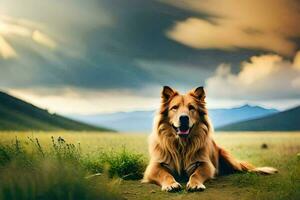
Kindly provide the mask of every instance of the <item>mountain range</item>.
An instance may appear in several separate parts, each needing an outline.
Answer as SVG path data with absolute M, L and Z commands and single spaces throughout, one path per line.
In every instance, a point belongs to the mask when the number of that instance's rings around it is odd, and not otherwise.
M 216 130 L 225 131 L 293 131 L 300 130 L 300 106 L 297 106 L 297 107 L 290 109 L 271 115 L 263 117 L 258 117 L 260 118 L 230 124 L 219 128 Z
M 145 111 L 119 112 L 106 114 L 86 115 L 69 115 L 66 117 L 56 114 L 50 113 L 46 110 L 42 109 L 22 100 L 0 91 L 0 130 L 22 131 L 39 130 L 50 131 L 63 130 L 86 131 L 110 131 L 115 130 L 123 132 L 150 132 L 152 127 L 152 121 L 156 111 Z M 283 111 L 279 111 L 275 109 L 269 109 L 249 104 L 239 107 L 224 109 L 209 109 L 209 114 L 214 126 L 217 131 L 295 131 L 300 130 L 300 106 Z
M 29 103 L 12 96 L 4 92 L 0 92 L 0 130 L 13 131 L 19 131 L 42 130 L 46 131 L 63 130 L 86 131 L 112 131 L 109 129 L 105 128 L 94 125 L 90 125 L 85 123 L 76 121 L 56 114 L 52 114 L 45 110 L 37 107 Z
M 81 121 L 91 124 L 109 127 L 119 131 L 130 132 L 147 132 L 151 131 L 153 118 L 155 114 L 155 111 L 135 111 L 131 112 L 120 112 L 104 114 L 88 115 L 68 115 L 70 118 Z M 266 116 L 274 114 L 280 112 L 275 109 L 269 109 L 258 106 L 254 106 L 246 104 L 244 106 L 226 109 L 209 109 L 209 115 L 213 123 L 215 128 L 221 127 L 227 125 L 234 123 Z

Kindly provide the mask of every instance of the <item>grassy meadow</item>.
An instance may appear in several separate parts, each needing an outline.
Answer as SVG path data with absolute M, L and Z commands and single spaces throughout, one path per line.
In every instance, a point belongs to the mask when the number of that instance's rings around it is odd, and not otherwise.
M 168 193 L 160 191 L 160 187 L 149 184 L 141 184 L 140 179 L 148 160 L 147 139 L 147 134 L 128 134 L 88 132 L 0 132 L 0 199 L 8 200 L 37 199 L 127 199 L 204 199 L 300 199 L 300 155 L 296 155 L 300 153 L 300 132 L 268 132 L 260 133 L 256 132 L 238 133 L 215 133 L 215 139 L 218 144 L 229 149 L 236 158 L 246 160 L 258 166 L 272 166 L 279 169 L 279 173 L 271 176 L 262 176 L 248 173 L 219 177 L 206 183 L 207 189 L 203 192 L 188 193 L 184 190 L 177 193 Z M 263 150 L 261 146 L 264 142 L 269 147 Z

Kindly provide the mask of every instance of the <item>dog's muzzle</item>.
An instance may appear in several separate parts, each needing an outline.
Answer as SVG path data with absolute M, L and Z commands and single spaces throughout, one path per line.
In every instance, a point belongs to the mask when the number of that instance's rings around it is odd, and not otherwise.
M 172 125 L 178 135 L 183 137 L 187 136 L 190 132 L 191 127 L 189 127 L 189 117 L 187 115 L 183 115 L 179 117 L 179 127 L 176 127 L 174 124 Z

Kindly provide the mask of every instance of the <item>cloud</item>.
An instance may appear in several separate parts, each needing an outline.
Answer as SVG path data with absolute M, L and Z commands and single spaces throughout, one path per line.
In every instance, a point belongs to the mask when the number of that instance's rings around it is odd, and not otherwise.
M 15 18 L 5 15 L 0 15 L 0 54 L 2 58 L 7 59 L 16 58 L 18 54 L 18 49 L 14 48 L 6 38 L 9 38 L 13 42 L 19 38 L 25 39 L 31 43 L 35 42 L 36 43 L 47 47 L 53 50 L 58 44 L 51 38 L 48 35 L 37 29 L 39 27 L 38 23 L 33 22 L 29 20 L 20 18 Z M 31 44 L 29 43 L 26 49 L 30 49 Z
M 15 51 L 7 41 L 0 35 L 0 57 L 2 57 L 4 59 L 8 59 L 17 57 L 17 53 Z
M 293 64 L 293 67 L 299 70 L 300 70 L 300 51 L 298 52 L 297 53 L 295 56 Z
M 293 39 L 300 37 L 300 28 L 298 25 L 300 18 L 300 4 L 293 0 L 247 0 L 238 2 L 234 0 L 211 0 L 205 1 L 183 0 L 167 0 L 166 2 L 174 6 L 200 13 L 204 13 L 211 16 L 203 19 L 192 16 L 182 21 L 177 21 L 173 27 L 166 31 L 166 35 L 170 38 L 176 41 L 191 47 L 200 49 L 211 48 L 226 50 L 231 50 L 236 48 L 257 49 L 272 51 L 284 55 L 293 55 L 297 49 L 297 45 Z
M 255 33 L 249 33 L 240 29 L 233 27 L 229 25 L 217 25 L 208 21 L 196 18 L 189 18 L 186 20 L 181 22 L 177 22 L 174 28 L 168 31 L 167 32 L 167 36 L 174 40 L 184 44 L 191 47 L 201 49 L 212 49 L 233 50 L 236 48 L 240 48 L 257 49 L 268 50 L 280 53 L 286 55 L 292 54 L 295 48 L 295 44 L 287 39 L 275 34 Z
M 22 58 L 22 56 L 19 52 L 20 50 L 12 43 L 20 43 L 20 37 L 30 40 L 30 42 L 22 40 L 22 43 L 27 45 L 29 52 L 34 43 L 42 46 L 47 47 L 51 50 L 55 49 L 66 54 L 76 57 L 83 56 L 88 48 L 87 46 L 85 35 L 89 33 L 93 30 L 105 26 L 109 26 L 113 23 L 109 13 L 103 8 L 98 0 L 92 0 L 87 3 L 79 0 L 66 0 L 63 2 L 64 6 L 62 6 L 62 2 L 48 0 L 42 1 L 37 4 L 36 0 L 28 0 L 25 2 L 21 2 L 16 0 L 4 1 L 0 0 L 1 13 L 0 14 L 0 34 L 19 56 L 18 58 Z
M 57 1 L 47 0 L 37 3 L 36 0 L 29 0 L 22 2 L 16 0 L 4 1 L 0 0 L 1 13 L 5 18 L 5 20 L 15 24 L 36 29 L 64 43 L 64 45 L 79 45 L 78 37 L 80 38 L 84 33 L 88 32 L 92 29 L 102 26 L 108 26 L 113 23 L 109 13 L 105 9 L 101 7 L 101 3 L 97 0 L 91 0 L 88 2 L 83 2 L 79 0 L 65 0 L 62 7 L 62 1 Z
M 36 42 L 52 49 L 54 49 L 57 45 L 55 41 L 48 36 L 38 30 L 34 30 L 36 31 L 33 31 L 32 35 L 32 39 Z
M 0 33 L 18 56 L 18 59 L 11 59 L 7 61 L 0 60 L 1 64 L 0 85 L 4 87 L 15 88 L 22 86 L 31 87 L 37 85 L 41 86 L 95 88 L 99 89 L 108 88 L 139 88 L 149 84 L 174 83 L 188 87 L 203 83 L 206 77 L 214 72 L 216 66 L 223 62 L 237 63 L 256 53 L 255 51 L 238 51 L 234 53 L 217 50 L 205 50 L 201 51 L 187 47 L 165 37 L 164 32 L 173 22 L 184 19 L 190 15 L 190 11 L 186 11 L 157 1 L 126 1 L 118 0 L 114 2 L 106 0 L 92 0 L 88 2 L 83 2 L 79 0 L 65 0 L 63 9 L 60 1 L 45 0 L 36 5 L 36 0 L 27 0 L 26 3 L 15 0 L 7 1 L 1 4 L 0 0 L 0 6 L 3 12 L 1 21 L 6 24 Z M 147 67 L 139 65 L 136 60 L 149 61 Z M 137 5 L 140 9 L 134 9 Z M 51 48 L 43 48 L 45 45 Z M 186 76 L 180 76 L 184 72 Z M 50 47 L 55 47 L 55 51 Z M 163 69 L 165 73 L 160 73 Z M 32 39 L 36 39 L 39 43 Z
M 178 89 L 188 90 L 192 87 L 196 87 L 200 86 L 204 84 L 204 80 L 209 76 L 213 74 L 212 70 L 200 68 L 196 65 L 182 64 L 170 61 L 170 62 L 159 61 L 147 60 L 137 60 L 136 62 L 138 66 L 139 66 L 148 74 L 150 74 L 158 85 L 169 85 Z
M 126 99 L 126 103 L 116 103 L 117 110 L 127 110 L 133 107 L 132 103 L 137 104 L 142 108 L 148 107 L 153 100 L 153 96 L 159 94 L 162 84 L 169 84 L 183 91 L 204 84 L 207 77 L 212 77 L 219 63 L 231 63 L 231 74 L 237 73 L 240 62 L 254 55 L 258 55 L 265 52 L 260 49 L 282 52 L 289 55 L 294 51 L 295 45 L 292 39 L 298 35 L 297 16 L 293 19 L 288 14 L 294 15 L 294 11 L 299 5 L 291 6 L 290 0 L 286 2 L 280 16 L 277 14 L 282 10 L 271 7 L 275 15 L 273 22 L 273 13 L 267 18 L 269 14 L 251 6 L 260 5 L 262 1 L 257 1 L 254 5 L 248 0 L 249 5 L 245 6 L 244 1 L 234 4 L 228 1 L 191 1 L 183 0 L 184 4 L 172 0 L 171 4 L 165 4 L 160 1 L 114 0 L 91 0 L 87 1 L 77 0 L 64 0 L 63 5 L 61 1 L 46 0 L 42 1 L 30 0 L 23 1 L 13 0 L 0 0 L 0 35 L 3 39 L 0 48 L 0 89 L 11 91 L 21 91 L 22 96 L 31 95 L 34 102 L 46 108 L 48 103 L 53 111 L 62 112 L 71 112 L 72 107 L 78 111 L 81 107 L 83 112 L 93 112 L 93 106 L 97 105 L 97 110 L 114 110 L 112 104 L 118 97 L 113 91 L 122 93 Z M 200 45 L 196 42 L 198 35 L 199 25 L 209 31 Z M 180 34 L 173 35 L 176 40 L 169 39 L 165 34 L 167 29 L 170 33 L 177 33 L 177 27 Z M 247 9 L 259 11 L 260 17 L 252 16 L 248 13 Z M 45 89 L 43 95 L 38 95 L 37 91 L 32 91 L 37 86 Z M 298 87 L 299 80 L 295 78 L 291 83 L 291 87 Z M 72 96 L 65 88 L 69 88 L 80 95 Z M 111 105 L 107 109 L 100 106 L 97 101 L 104 105 Z M 224 105 L 233 105 L 231 100 L 225 101 Z M 299 66 L 300 61 L 295 60 L 293 65 Z M 217 102 L 215 108 L 220 104 L 213 99 L 208 102 Z M 243 9 L 232 9 L 233 5 Z M 186 35 L 185 31 L 191 31 L 191 35 Z M 275 4 L 279 0 L 274 0 L 271 4 Z M 144 89 L 155 86 L 154 89 Z M 183 41 L 188 44 L 182 46 Z M 83 90 L 89 91 L 87 95 Z M 68 104 L 73 106 L 63 107 Z M 286 7 L 291 8 L 287 12 Z M 227 51 L 233 49 L 238 51 Z
M 13 18 L 5 15 L 0 15 L 0 34 L 5 35 L 15 35 L 25 37 L 30 37 L 31 33 L 31 32 L 30 28 L 26 28 L 28 27 L 22 23 L 19 23 L 22 19 Z M 27 21 L 29 21 L 28 19 Z
M 293 62 L 284 59 L 280 56 L 276 55 L 269 55 L 255 56 L 251 57 L 249 61 L 242 63 L 240 72 L 236 74 L 232 73 L 230 65 L 223 64 L 218 67 L 214 75 L 206 80 L 206 88 L 211 98 L 249 100 L 267 100 L 290 99 L 299 99 L 300 95 L 300 71 L 298 67 L 299 51 L 295 57 Z
M 47 109 L 51 112 L 58 112 L 64 114 L 95 114 L 103 112 L 129 111 L 136 110 L 144 110 L 157 108 L 159 104 L 160 100 L 160 90 L 157 90 L 157 96 L 151 98 L 139 95 L 129 90 L 107 90 L 103 91 L 89 90 L 84 90 L 77 88 L 63 87 L 65 88 L 56 88 L 14 89 L 8 90 L 9 94 L 13 95 L 26 101 L 33 103 L 33 104 L 42 108 Z

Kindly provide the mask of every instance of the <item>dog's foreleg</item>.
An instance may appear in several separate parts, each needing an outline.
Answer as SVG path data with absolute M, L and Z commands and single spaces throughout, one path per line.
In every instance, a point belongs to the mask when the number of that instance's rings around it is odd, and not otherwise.
M 171 192 L 180 190 L 181 188 L 181 186 L 170 173 L 168 170 L 159 163 L 153 163 L 149 164 L 145 172 L 144 177 L 142 182 L 151 182 L 160 185 L 162 190 L 165 191 Z
M 196 168 L 194 172 L 190 175 L 189 180 L 186 186 L 186 189 L 189 191 L 202 191 L 206 189 L 205 185 L 204 184 L 205 181 L 214 177 L 215 172 L 215 168 L 211 162 L 202 162 L 201 165 Z

